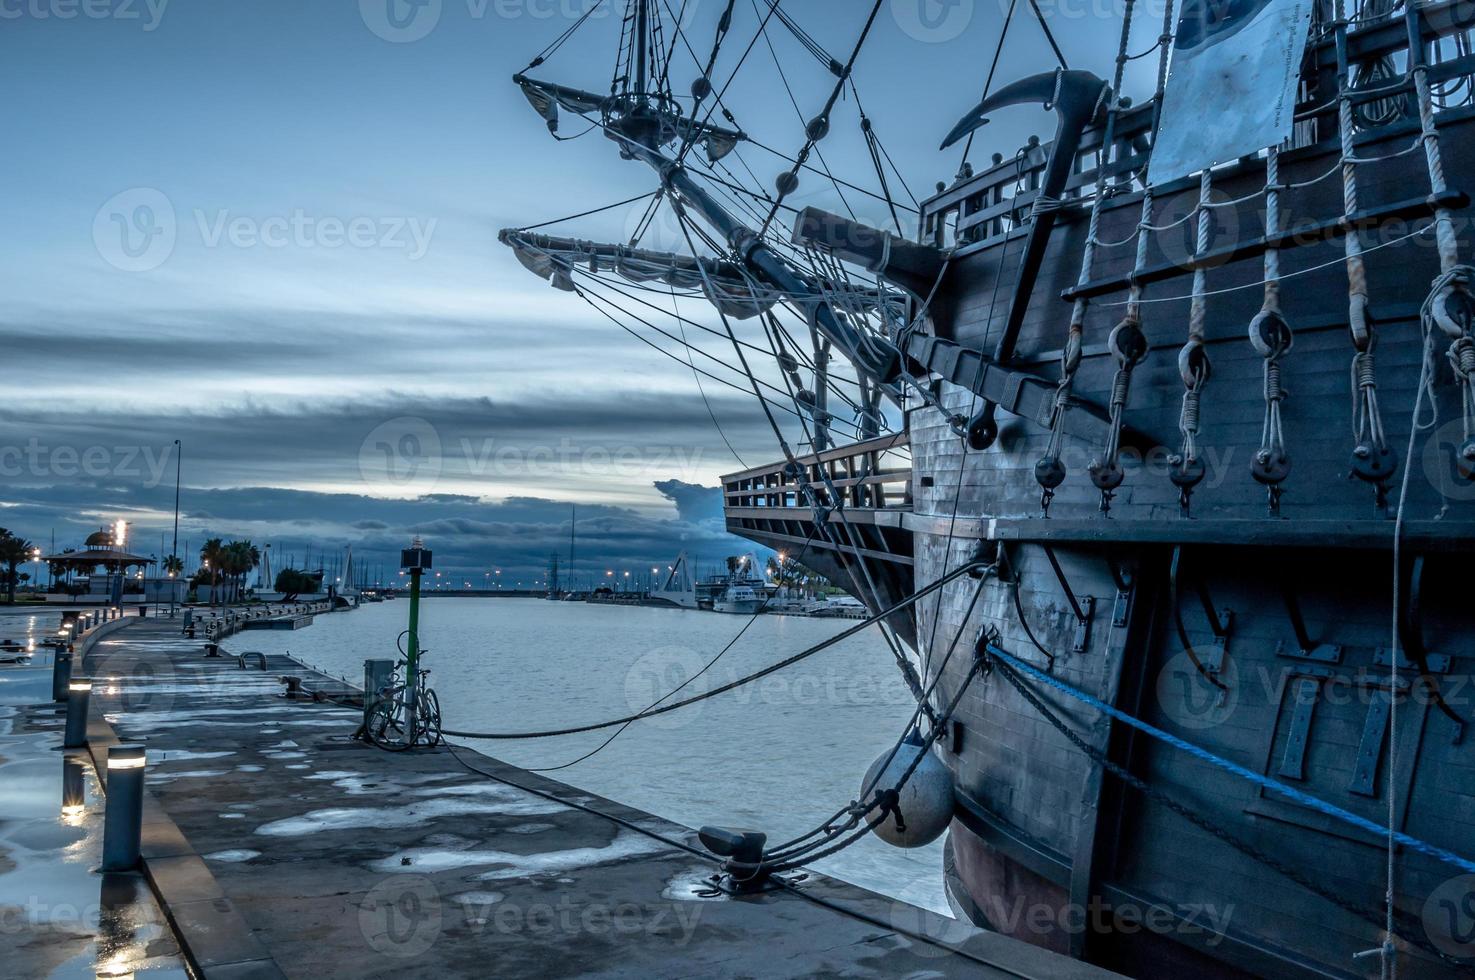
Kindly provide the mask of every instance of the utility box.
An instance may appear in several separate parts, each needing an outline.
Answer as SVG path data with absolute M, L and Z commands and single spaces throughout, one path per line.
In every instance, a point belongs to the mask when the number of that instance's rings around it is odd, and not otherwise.
M 364 663 L 364 724 L 367 729 L 371 714 L 380 697 L 380 691 L 392 684 L 395 679 L 395 661 L 388 659 L 366 659 Z

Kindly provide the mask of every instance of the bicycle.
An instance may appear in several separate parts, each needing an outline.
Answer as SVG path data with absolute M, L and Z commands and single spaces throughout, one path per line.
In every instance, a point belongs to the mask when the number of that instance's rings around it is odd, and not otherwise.
M 428 686 L 429 669 L 418 669 L 415 690 L 413 732 L 410 728 L 407 693 L 408 685 L 398 680 L 399 668 L 408 666 L 407 660 L 400 659 L 395 664 L 396 678 L 377 691 L 375 703 L 365 723 L 364 734 L 375 746 L 388 751 L 405 751 L 417 745 L 433 747 L 442 743 L 440 703 L 437 694 Z

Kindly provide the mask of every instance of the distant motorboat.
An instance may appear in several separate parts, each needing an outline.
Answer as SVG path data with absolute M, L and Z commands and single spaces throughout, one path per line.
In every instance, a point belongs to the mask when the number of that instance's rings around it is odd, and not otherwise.
M 748 585 L 734 583 L 730 585 L 714 598 L 713 608 L 715 612 L 752 615 L 762 611 L 766 601 L 765 595 Z
M 867 619 L 871 613 L 863 603 L 848 595 L 838 595 L 819 599 L 807 605 L 805 611 L 809 616 L 827 618 Z

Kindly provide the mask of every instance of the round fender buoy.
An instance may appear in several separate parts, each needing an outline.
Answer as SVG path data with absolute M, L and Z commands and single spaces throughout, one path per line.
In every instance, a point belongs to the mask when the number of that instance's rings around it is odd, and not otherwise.
M 924 756 L 900 792 L 895 813 L 890 814 L 874 828 L 874 834 L 887 843 L 902 848 L 922 847 L 936 840 L 947 828 L 952 818 L 954 807 L 953 782 L 951 773 L 943 763 L 921 743 L 920 736 L 909 734 L 881 773 L 881 768 L 891 754 L 888 749 L 868 769 L 862 787 L 868 803 L 878 791 L 891 790 L 920 754 Z

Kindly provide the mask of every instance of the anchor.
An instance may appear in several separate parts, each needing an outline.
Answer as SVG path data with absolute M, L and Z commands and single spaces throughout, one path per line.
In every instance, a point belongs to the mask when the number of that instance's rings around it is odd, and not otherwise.
M 1033 220 L 1022 257 L 1006 323 L 993 354 L 993 362 L 1003 364 L 1012 357 L 1033 288 L 1038 277 L 1065 186 L 1071 174 L 1084 130 L 1104 107 L 1110 86 L 1088 70 L 1058 70 L 1018 80 L 981 101 L 958 122 L 941 145 L 944 150 L 988 122 L 987 113 L 1009 105 L 1041 103 L 1058 113 L 1057 129 L 1032 213 Z M 978 450 L 989 448 L 997 438 L 996 402 L 987 399 L 967 425 L 969 447 Z

